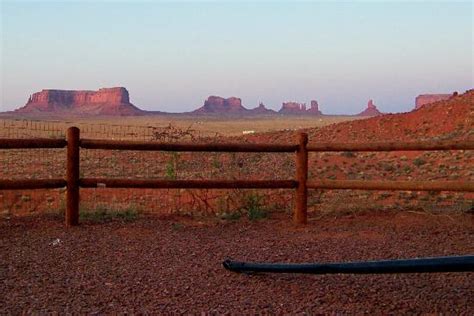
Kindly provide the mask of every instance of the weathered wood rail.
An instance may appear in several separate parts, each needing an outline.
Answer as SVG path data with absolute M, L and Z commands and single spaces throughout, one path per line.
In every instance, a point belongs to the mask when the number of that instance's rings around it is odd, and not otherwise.
M 295 206 L 293 219 L 296 224 L 305 224 L 307 220 L 307 203 L 308 189 L 390 190 L 429 191 L 453 191 L 474 192 L 474 181 L 379 181 L 357 180 L 308 180 L 308 153 L 312 152 L 395 151 L 435 151 L 458 150 L 474 150 L 474 140 L 429 142 L 421 141 L 406 143 L 395 142 L 373 143 L 323 143 L 308 145 L 308 135 L 304 133 L 299 133 L 296 145 L 276 144 L 241 144 L 231 143 L 215 144 L 167 143 L 84 139 L 80 139 L 80 130 L 76 127 L 70 127 L 67 131 L 67 139 L 0 139 L 0 149 L 67 148 L 67 166 L 66 179 L 11 180 L 5 179 L 0 179 L 0 190 L 52 189 L 66 187 L 67 193 L 65 224 L 69 226 L 79 225 L 79 188 L 131 188 L 174 189 L 184 188 L 203 189 L 295 189 Z M 95 178 L 80 178 L 80 148 L 87 149 L 119 150 L 162 151 L 189 152 L 240 152 L 295 153 L 296 164 L 295 179 L 283 180 L 147 180 L 125 179 Z

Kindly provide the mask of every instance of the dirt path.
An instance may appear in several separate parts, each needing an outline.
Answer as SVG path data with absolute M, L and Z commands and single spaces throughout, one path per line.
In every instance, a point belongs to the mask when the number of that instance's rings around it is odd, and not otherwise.
M 323 262 L 417 257 L 474 253 L 474 217 L 470 215 L 434 216 L 426 214 L 390 213 L 337 218 L 327 218 L 311 222 L 306 228 L 294 228 L 284 215 L 253 223 L 243 220 L 235 222 L 202 222 L 177 219 L 142 218 L 132 223 L 85 224 L 67 231 L 59 220 L 43 217 L 0 220 L 0 311 L 7 314 L 56 312 L 65 313 L 167 312 L 194 313 L 204 312 L 225 313 L 350 313 L 427 313 L 474 314 L 474 273 L 417 274 L 395 275 L 343 275 L 321 276 L 286 274 L 244 275 L 228 272 L 221 267 L 222 260 L 229 257 L 239 260 L 278 262 Z

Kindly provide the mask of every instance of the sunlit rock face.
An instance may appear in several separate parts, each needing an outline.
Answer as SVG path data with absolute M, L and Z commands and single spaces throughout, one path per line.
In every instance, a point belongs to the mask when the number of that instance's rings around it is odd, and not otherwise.
M 235 113 L 235 114 L 248 112 L 242 105 L 241 99 L 236 97 L 224 98 L 217 96 L 210 96 L 205 101 L 203 106 L 194 111 L 196 113 Z
M 54 112 L 57 113 L 66 113 L 86 115 L 140 115 L 142 111 L 130 103 L 128 90 L 123 87 L 116 87 L 112 88 L 102 88 L 97 91 L 83 90 L 62 90 L 48 89 L 32 94 L 25 106 L 17 110 L 17 112 L 24 113 Z
M 418 95 L 415 100 L 415 109 L 418 109 L 424 105 L 432 103 L 449 99 L 452 95 L 450 94 L 421 94 L 423 95 Z

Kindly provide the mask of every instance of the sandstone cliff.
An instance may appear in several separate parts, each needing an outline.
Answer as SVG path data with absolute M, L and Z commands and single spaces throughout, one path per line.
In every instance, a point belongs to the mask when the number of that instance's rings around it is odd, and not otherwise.
M 423 105 L 432 103 L 449 99 L 452 95 L 453 94 L 421 94 L 423 95 L 418 95 L 415 100 L 415 109 L 418 109 L 423 106 Z
M 377 108 L 373 102 L 373 100 L 369 100 L 367 106 L 367 108 L 363 111 L 360 113 L 356 115 L 358 116 L 378 116 L 383 114 Z
M 30 96 L 25 106 L 17 110 L 18 113 L 30 113 L 53 112 L 57 114 L 97 115 L 140 115 L 144 112 L 130 103 L 128 91 L 122 87 L 114 88 L 102 88 L 97 91 L 71 90 L 43 90 Z

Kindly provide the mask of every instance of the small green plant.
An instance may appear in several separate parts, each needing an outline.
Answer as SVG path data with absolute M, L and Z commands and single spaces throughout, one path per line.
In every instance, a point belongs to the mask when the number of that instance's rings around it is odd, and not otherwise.
M 219 158 L 217 155 L 213 157 L 212 164 L 213 168 L 218 169 L 220 169 L 222 166 L 221 161 L 220 163 Z
M 176 172 L 174 168 L 174 166 L 169 160 L 168 163 L 166 165 L 166 179 L 171 180 L 176 180 Z
M 174 152 L 173 152 L 171 156 L 166 165 L 166 179 L 171 180 L 176 180 L 177 178 L 177 168 L 179 156 L 178 153 Z
M 245 201 L 244 204 L 243 209 L 246 210 L 249 220 L 253 221 L 265 218 L 267 217 L 267 212 L 264 208 L 263 203 L 263 196 L 255 193 L 251 193 L 245 197 Z

